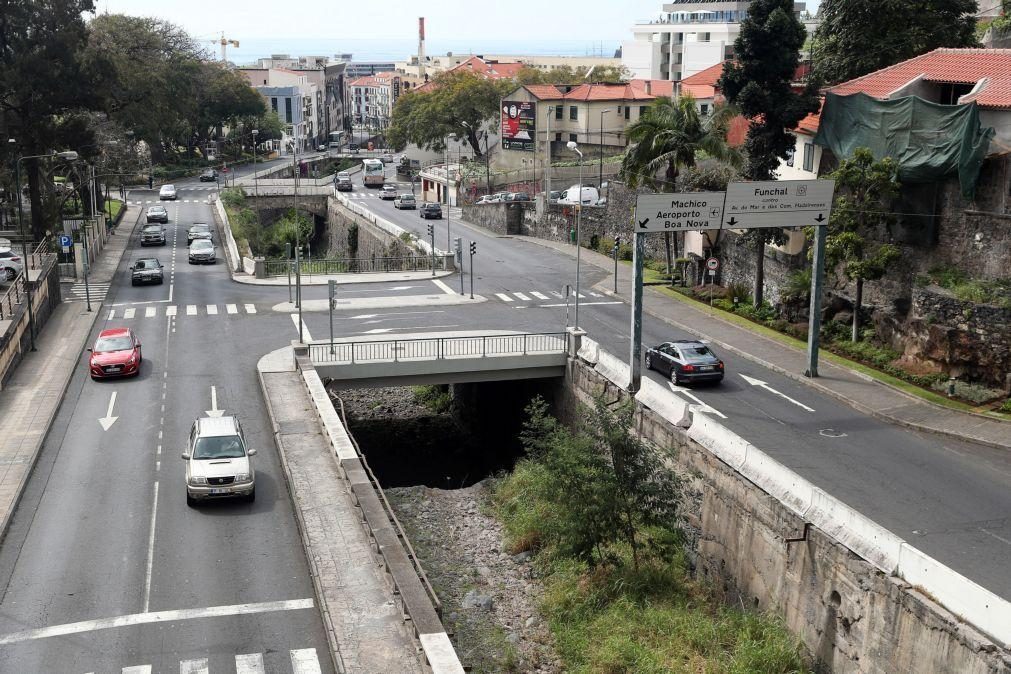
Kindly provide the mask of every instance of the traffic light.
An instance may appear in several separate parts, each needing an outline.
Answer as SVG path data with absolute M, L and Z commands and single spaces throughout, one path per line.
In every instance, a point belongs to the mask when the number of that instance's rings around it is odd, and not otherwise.
M 614 240 L 614 248 L 617 249 L 620 247 L 621 240 L 619 236 L 616 236 Z
M 459 237 L 454 237 L 454 248 L 457 254 L 462 254 L 462 239 Z
M 149 175 L 148 178 L 148 187 L 149 189 L 153 189 L 153 175 Z
M 427 233 L 429 237 L 435 236 L 434 235 L 434 227 L 431 223 L 427 223 Z
M 472 255 L 476 254 L 476 242 L 472 241 L 470 243 L 470 255 Z

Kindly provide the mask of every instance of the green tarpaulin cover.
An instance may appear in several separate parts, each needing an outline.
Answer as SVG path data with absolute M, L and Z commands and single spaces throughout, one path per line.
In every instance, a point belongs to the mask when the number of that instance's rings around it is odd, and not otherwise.
M 972 196 L 982 163 L 995 130 L 991 127 L 981 129 L 978 105 L 974 103 L 955 105 L 936 104 L 913 95 L 884 101 L 861 93 L 843 96 L 827 92 L 814 143 L 829 148 L 840 160 L 851 156 L 856 148 L 867 147 L 876 159 L 891 157 L 899 164 L 899 181 L 906 183 L 924 183 L 937 181 L 954 173 L 958 173 L 962 194 L 968 198 Z

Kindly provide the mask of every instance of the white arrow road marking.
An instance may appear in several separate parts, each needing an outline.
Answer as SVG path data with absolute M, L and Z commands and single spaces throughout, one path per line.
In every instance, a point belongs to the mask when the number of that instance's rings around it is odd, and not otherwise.
M 388 333 L 393 331 L 393 328 L 377 328 L 379 329 L 374 329 L 366 331 L 360 334 L 383 334 Z
M 216 387 L 211 385 L 211 395 L 212 409 L 205 412 L 210 417 L 221 417 L 225 411 L 222 409 L 218 410 L 217 402 Z
M 117 421 L 118 417 L 112 415 L 117 396 L 117 392 L 113 391 L 111 395 L 107 410 L 107 415 L 103 418 L 99 418 L 98 421 L 105 432 Z
M 668 383 L 669 388 L 676 393 L 681 393 L 693 400 L 700 406 L 697 411 L 714 414 L 726 420 L 727 416 L 704 402 L 684 387 L 678 386 L 672 383 Z
M 391 316 L 404 316 L 422 314 L 428 315 L 438 313 L 446 313 L 442 310 L 436 310 L 434 311 L 419 311 L 397 312 L 392 312 L 381 314 L 363 314 L 346 317 L 336 317 L 334 319 L 343 320 L 379 319 L 383 320 Z
M 753 386 L 757 386 L 766 390 L 796 405 L 809 412 L 815 412 L 815 410 L 792 398 L 768 386 L 766 382 L 739 373 L 742 378 L 748 383 Z

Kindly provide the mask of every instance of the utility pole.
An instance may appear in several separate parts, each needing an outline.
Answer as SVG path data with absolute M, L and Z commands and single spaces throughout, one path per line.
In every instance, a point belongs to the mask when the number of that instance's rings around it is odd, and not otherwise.
M 460 279 L 461 289 L 460 294 L 464 295 L 464 269 L 463 260 L 462 239 L 458 237 L 454 239 L 454 248 L 457 260 L 459 261 L 460 269 Z
M 473 258 L 476 253 L 476 242 L 471 241 L 469 246 L 470 254 L 470 299 L 474 299 L 474 271 Z
M 431 243 L 432 274 L 434 278 L 436 274 L 436 261 L 435 242 L 434 227 L 432 223 L 427 223 L 427 230 Z
M 613 249 L 614 265 L 614 293 L 617 294 L 618 290 L 618 258 L 620 246 L 620 237 L 615 236 Z
M 335 308 L 336 298 L 336 281 L 332 279 L 328 281 L 329 299 L 328 305 L 329 307 L 329 321 L 330 343 L 330 354 L 335 356 L 333 321 L 333 313 Z

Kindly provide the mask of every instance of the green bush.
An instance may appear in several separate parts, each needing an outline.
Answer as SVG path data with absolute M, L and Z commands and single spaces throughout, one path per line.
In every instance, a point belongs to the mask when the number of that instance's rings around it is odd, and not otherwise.
M 236 188 L 228 188 L 220 191 L 220 198 L 224 205 L 233 208 L 239 208 L 245 203 L 246 194 L 243 188 L 240 187 Z
M 727 297 L 733 299 L 734 297 L 738 298 L 739 304 L 743 305 L 751 303 L 751 296 L 749 287 L 743 283 L 731 283 L 727 285 Z
M 429 385 L 425 386 L 418 386 L 412 387 L 415 402 L 423 405 L 439 415 L 448 412 L 452 407 L 452 397 L 447 387 L 438 385 Z
M 1003 393 L 1002 391 L 989 388 L 977 383 L 964 382 L 960 380 L 954 381 L 955 391 L 955 396 L 962 399 L 970 401 L 976 404 L 981 404 L 993 401 L 1001 397 Z M 932 383 L 931 388 L 936 391 L 947 393 L 949 381 L 943 377 Z
M 1007 414 L 1011 414 L 1011 398 L 1008 398 L 998 409 L 998 411 Z

